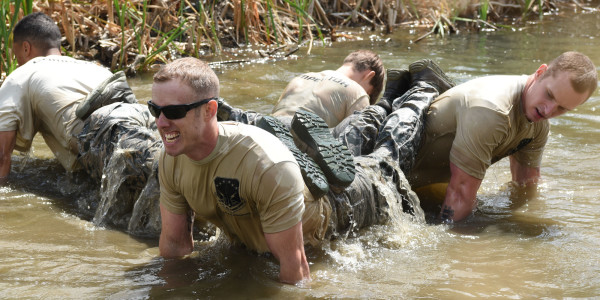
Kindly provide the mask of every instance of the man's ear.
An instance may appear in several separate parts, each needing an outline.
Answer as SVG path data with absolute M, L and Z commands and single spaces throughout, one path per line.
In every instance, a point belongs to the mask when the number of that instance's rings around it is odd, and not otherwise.
M 371 70 L 367 73 L 366 74 L 363 79 L 364 80 L 368 82 L 371 82 L 372 78 L 375 76 L 375 72 Z
M 217 115 L 216 114 L 218 109 L 218 105 L 217 101 L 213 100 L 214 101 L 209 101 L 209 102 L 205 104 L 206 109 L 204 110 L 206 115 L 205 116 L 208 121 L 210 119 Z
M 23 52 L 24 56 L 25 57 L 29 57 L 31 54 L 32 50 L 32 46 L 30 42 L 28 41 L 23 41 L 21 44 L 21 48 Z
M 537 78 L 538 77 L 541 76 L 547 69 L 548 68 L 547 64 L 542 64 L 536 71 L 535 73 Z

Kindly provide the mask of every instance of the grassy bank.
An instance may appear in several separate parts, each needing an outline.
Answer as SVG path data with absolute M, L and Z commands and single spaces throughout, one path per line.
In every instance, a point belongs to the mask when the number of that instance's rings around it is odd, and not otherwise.
M 4 76 L 14 70 L 16 63 L 10 51 L 10 34 L 16 21 L 32 11 L 42 11 L 54 18 L 64 34 L 63 53 L 76 57 L 98 61 L 114 70 L 126 70 L 129 74 L 148 69 L 154 64 L 166 62 L 181 56 L 201 56 L 221 53 L 225 49 L 242 47 L 246 45 L 265 45 L 269 49 L 278 49 L 288 45 L 296 46 L 315 41 L 336 42 L 346 28 L 361 27 L 383 35 L 408 27 L 423 27 L 424 34 L 415 41 L 431 36 L 441 37 L 454 32 L 487 29 L 495 30 L 505 27 L 517 27 L 526 20 L 543 18 L 544 13 L 558 13 L 562 9 L 588 10 L 594 8 L 590 2 L 576 1 L 541 0 L 331 0 L 190 0 L 179 1 L 153 0 L 42 1 L 21 0 L 2 1 L 0 12 L 5 21 L 0 27 L 0 41 L 2 45 L 0 72 Z M 267 51 L 262 55 L 269 55 L 274 52 Z

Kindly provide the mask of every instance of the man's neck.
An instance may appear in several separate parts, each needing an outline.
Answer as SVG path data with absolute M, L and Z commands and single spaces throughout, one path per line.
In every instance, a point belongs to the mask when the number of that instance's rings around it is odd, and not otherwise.
M 355 72 L 352 66 L 350 65 L 344 64 L 346 65 L 343 65 L 339 68 L 336 71 L 340 73 L 349 78 L 352 78 L 352 76 L 354 73 Z

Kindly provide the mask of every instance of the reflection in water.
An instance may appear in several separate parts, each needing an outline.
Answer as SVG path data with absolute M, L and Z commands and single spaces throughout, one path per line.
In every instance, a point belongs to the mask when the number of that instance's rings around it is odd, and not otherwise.
M 478 197 L 479 204 L 473 216 L 463 222 L 452 224 L 451 230 L 461 234 L 480 234 L 490 227 L 505 233 L 517 236 L 530 237 L 536 237 L 546 234 L 559 225 L 559 222 L 553 220 L 522 214 L 515 211 L 530 202 L 538 200 L 538 187 L 534 185 L 524 186 L 520 186 L 511 181 L 502 186 L 494 195 L 486 195 Z
M 13 156 L 14 175 L 8 187 L 0 189 L 0 298 L 104 298 L 115 299 L 182 298 L 420 298 L 448 299 L 467 298 L 591 298 L 600 296 L 600 253 L 600 204 L 597 200 L 600 187 L 600 148 L 597 142 L 600 123 L 597 110 L 600 100 L 597 92 L 587 103 L 564 116 L 552 120 L 552 130 L 542 164 L 542 183 L 535 192 L 506 185 L 511 178 L 507 161 L 501 161 L 489 170 L 479 192 L 479 209 L 467 222 L 450 225 L 426 224 L 402 220 L 394 224 L 374 226 L 354 235 L 307 250 L 313 282 L 306 290 L 276 282 L 278 265 L 274 257 L 258 255 L 219 239 L 197 242 L 194 255 L 184 260 L 165 260 L 158 258 L 157 239 L 139 240 L 122 232 L 98 227 L 91 223 L 98 187 L 80 174 L 65 174 L 61 167 L 39 144 L 32 158 Z M 334 45 L 326 48 L 313 47 L 312 54 L 298 59 L 265 64 L 218 67 L 223 97 L 236 106 L 268 113 L 288 81 L 296 75 L 307 71 L 336 68 L 349 51 L 359 48 L 371 48 L 380 53 L 387 67 L 404 67 L 414 60 L 426 57 L 435 59 L 458 83 L 485 74 L 527 74 L 563 51 L 576 50 L 586 53 L 600 67 L 600 54 L 597 50 L 597 30 L 600 26 L 600 14 L 571 14 L 567 17 L 545 16 L 543 21 L 529 24 L 523 30 L 454 35 L 438 39 L 427 39 L 415 44 L 410 42 L 411 35 L 399 31 L 386 43 L 366 40 Z M 149 98 L 150 80 L 134 79 L 134 91 L 143 101 Z

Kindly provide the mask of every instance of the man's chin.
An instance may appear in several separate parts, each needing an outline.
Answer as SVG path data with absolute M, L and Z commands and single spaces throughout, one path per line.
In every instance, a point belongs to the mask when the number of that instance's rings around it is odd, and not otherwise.
M 179 155 L 181 154 L 181 150 L 177 148 L 173 145 L 169 145 L 165 144 L 164 146 L 165 152 L 169 155 L 174 157 Z

